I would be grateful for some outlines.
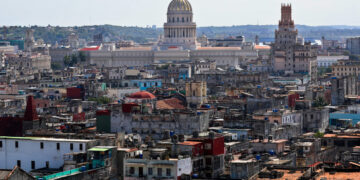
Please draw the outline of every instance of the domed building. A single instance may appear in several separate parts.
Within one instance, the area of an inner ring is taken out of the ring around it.
[[[183,50],[193,50],[197,48],[198,44],[196,40],[196,24],[193,20],[193,14],[192,7],[188,0],[172,0],[168,7],[167,17],[167,21],[164,25],[164,40],[159,45],[161,50],[167,50],[173,48],[177,48]]]
[[[205,35],[200,37],[198,41],[197,40],[196,24],[193,18],[193,8],[188,0],[168,0],[170,3],[167,10],[167,16],[166,21],[164,24],[164,32],[163,37],[159,38],[158,42],[152,46],[123,47],[113,50],[107,50],[102,47],[95,50],[90,48],[84,48],[84,52],[88,57],[90,64],[96,64],[97,67],[121,67],[125,66],[136,67],[140,67],[150,65],[154,63],[188,63],[195,62],[202,59],[205,59],[216,62],[216,66],[232,67],[236,67],[241,64],[258,58],[258,51],[255,49],[243,49],[240,47],[211,47],[207,38]]]

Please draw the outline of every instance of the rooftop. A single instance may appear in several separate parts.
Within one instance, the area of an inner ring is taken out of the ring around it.
[[[90,142],[94,140],[75,139],[68,139],[52,138],[35,137],[22,137],[6,136],[0,136],[0,139],[4,139],[17,140],[24,140],[41,141],[47,141],[64,142]]]
[[[192,146],[196,145],[201,144],[201,142],[189,141],[185,141],[181,143],[178,144],[189,146]]]
[[[334,180],[355,180],[359,178],[360,176],[360,172],[337,172],[333,173],[329,172],[325,172],[324,174],[320,175],[315,179],[317,180],[326,179],[331,180],[329,179]]]

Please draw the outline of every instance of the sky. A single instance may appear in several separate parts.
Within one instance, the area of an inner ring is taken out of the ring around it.
[[[166,18],[167,7],[171,0],[1,0],[0,13],[0,26],[19,25],[23,26],[34,25],[43,26],[52,25],[67,26],[100,25],[107,24],[125,26],[137,26],[144,27],[148,25],[156,25],[161,28]],[[322,25],[353,25],[360,26],[360,0],[189,0],[193,7],[194,19],[198,26],[213,26],[252,25],[258,24],[263,25],[276,24],[280,18],[280,11],[281,3],[291,3],[293,7],[293,17],[296,24],[309,25],[313,26]]]

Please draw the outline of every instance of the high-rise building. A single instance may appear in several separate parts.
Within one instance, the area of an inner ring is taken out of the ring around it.
[[[280,74],[292,74],[297,73],[306,74],[310,75],[312,79],[316,78],[317,69],[316,56],[317,58],[316,49],[308,42],[303,43],[298,40],[298,31],[295,27],[294,19],[293,21],[292,16],[292,9],[291,5],[283,4],[281,8],[281,19],[278,28],[275,32],[275,42],[272,46],[272,55],[273,71]]]
[[[360,55],[360,37],[355,37],[353,38],[348,38],[346,41],[346,46],[347,48],[350,52],[352,54]]]

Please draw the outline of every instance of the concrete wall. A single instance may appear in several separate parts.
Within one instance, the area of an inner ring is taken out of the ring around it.
[[[11,169],[17,165],[17,161],[20,160],[21,162],[21,168],[28,172],[32,170],[31,165],[31,161],[35,161],[35,169],[43,168],[46,167],[46,163],[48,160],[50,168],[60,168],[64,164],[63,155],[67,153],[76,152],[86,152],[87,148],[87,144],[92,141],[86,140],[64,140],[60,139],[44,140],[47,138],[35,140],[17,139],[5,139],[1,138],[0,141],[3,141],[3,146],[0,150],[0,169]],[[45,147],[42,150],[39,146],[42,141]],[[60,150],[57,150],[57,143],[60,143]],[[70,150],[70,144],[73,144],[73,150]],[[18,143],[18,148],[15,147],[16,140]],[[80,150],[80,144],[82,144],[83,150]]]

